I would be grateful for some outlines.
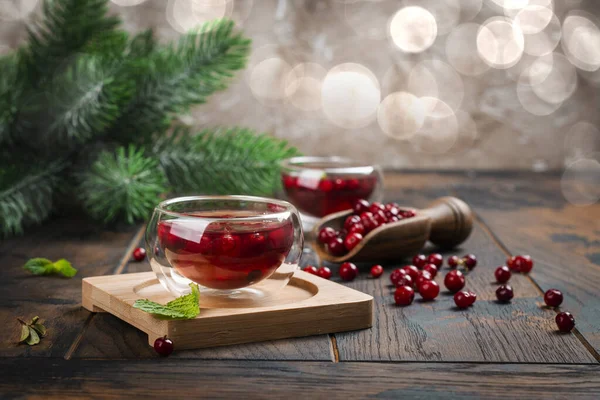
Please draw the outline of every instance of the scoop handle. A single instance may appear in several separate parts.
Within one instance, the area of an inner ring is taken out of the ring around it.
[[[440,247],[447,248],[454,247],[464,242],[469,236],[472,230],[474,216],[470,207],[463,201],[455,197],[443,197],[436,200],[426,208],[421,210],[421,213],[431,218],[432,224],[429,241]]]

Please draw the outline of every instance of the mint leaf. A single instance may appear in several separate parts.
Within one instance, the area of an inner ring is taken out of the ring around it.
[[[53,262],[47,259],[43,258],[32,258],[22,267],[26,270],[30,272],[35,275],[47,275],[58,274],[69,278],[74,277],[77,271],[67,260],[63,259]]]
[[[29,345],[34,345],[39,343],[40,341],[39,335],[37,333],[34,329],[29,327],[29,335],[27,339],[26,338],[26,343]]]
[[[41,339],[39,338],[46,336],[47,330],[43,324],[39,320],[39,316],[32,317],[31,323],[27,323],[18,317],[17,319],[21,324],[21,334],[20,338],[19,343],[25,342],[29,345],[34,345],[39,343]]]
[[[30,326],[37,332],[40,337],[42,337],[46,336],[46,330],[45,326],[39,323],[37,323]]]
[[[22,342],[26,340],[29,336],[29,327],[26,325],[21,325],[22,329],[20,338],[19,342]]]
[[[192,291],[188,294],[171,301],[164,305],[146,299],[142,300],[136,300],[133,307],[149,313],[175,319],[191,319],[196,317],[200,313],[199,304],[199,292],[198,285],[194,284],[190,284]]]

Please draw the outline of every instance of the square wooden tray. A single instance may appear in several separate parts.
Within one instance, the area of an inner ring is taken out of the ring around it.
[[[91,312],[108,312],[148,334],[148,341],[151,346],[157,338],[166,335],[174,341],[178,349],[201,348],[313,335],[370,328],[373,320],[373,298],[369,295],[302,271],[296,271],[289,284],[277,294],[275,298],[262,300],[251,307],[223,308],[202,308],[202,294],[200,300],[200,316],[190,320],[171,320],[161,319],[133,307],[135,300],[145,298],[164,304],[174,298],[159,283],[154,273],[150,272],[83,278],[82,305]]]

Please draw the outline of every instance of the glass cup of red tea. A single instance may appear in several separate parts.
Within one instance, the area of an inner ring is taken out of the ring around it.
[[[235,299],[254,299],[270,296],[287,284],[298,266],[303,246],[303,233],[297,210],[288,202],[266,198],[246,196],[194,196],[176,198],[164,201],[156,207],[146,230],[146,247],[151,266],[163,286],[176,297],[190,292],[190,283],[199,284],[201,295]]]
[[[383,193],[383,176],[380,168],[376,165],[370,165],[357,162],[347,158],[337,157],[294,157],[282,161],[281,165],[282,169],[281,175],[283,187],[288,200],[301,211],[304,224],[306,229],[318,219],[332,213],[352,208],[353,203],[359,199],[366,199],[370,201],[380,201]]]

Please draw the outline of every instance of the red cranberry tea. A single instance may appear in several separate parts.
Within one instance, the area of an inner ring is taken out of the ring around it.
[[[294,235],[292,223],[288,221],[283,222],[273,221],[245,221],[215,222],[208,223],[204,220],[180,219],[158,222],[158,238],[171,265],[183,276],[206,287],[217,289],[237,289],[256,283],[269,277],[284,261],[293,243]]]
[[[307,178],[303,176],[294,176],[287,174],[283,174],[282,179],[285,190],[291,202],[302,211],[313,216],[321,217],[336,212],[352,208],[353,203],[359,199],[364,198],[369,198],[374,191],[377,184],[377,178],[373,176],[339,177],[332,176],[316,178]]]

